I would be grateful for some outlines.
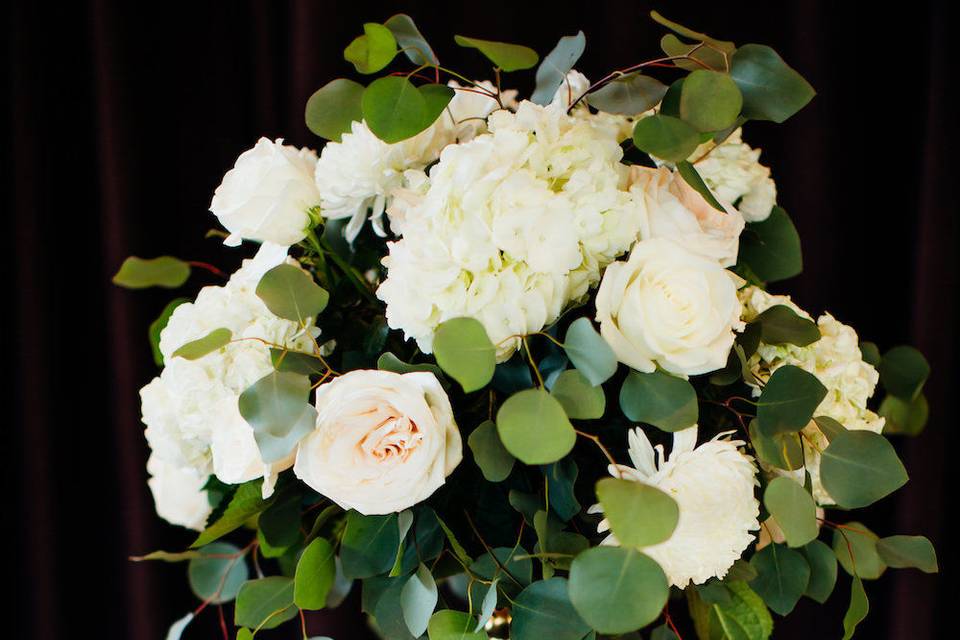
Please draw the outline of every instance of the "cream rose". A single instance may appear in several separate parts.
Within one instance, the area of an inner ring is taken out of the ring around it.
[[[320,204],[320,195],[314,181],[314,172],[317,161],[316,153],[306,148],[300,149],[282,144],[282,138],[274,142],[261,137],[255,146],[239,156],[233,169],[227,172],[213,197],[210,208],[230,234],[224,244],[232,246],[238,245],[242,239],[247,239],[287,246],[297,243],[305,237],[310,221],[307,210]]]
[[[366,515],[386,514],[401,511],[428,498],[462,460],[462,443],[448,397],[432,373],[422,372],[403,374],[374,370],[356,370],[318,387],[316,395],[317,428],[300,443],[294,467],[295,474],[309,486],[346,509],[354,509]]]
[[[743,214],[728,204],[725,212],[719,211],[712,206],[677,173],[663,167],[655,169],[635,165],[630,168],[629,187],[632,194],[645,203],[649,227],[643,233],[643,238],[666,238],[674,241],[690,251],[717,261],[724,267],[736,264],[740,235],[745,225]]]
[[[734,330],[742,327],[737,289],[737,278],[714,261],[693,253],[671,241],[662,238],[640,241],[634,248],[628,260],[610,265],[604,275],[596,298],[597,318],[601,326],[601,334],[610,345],[620,361],[641,372],[653,372],[657,366],[676,375],[691,375],[709,372],[723,367],[734,340]]]

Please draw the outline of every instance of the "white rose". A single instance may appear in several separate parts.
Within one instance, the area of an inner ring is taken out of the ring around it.
[[[307,210],[320,204],[320,194],[314,182],[314,169],[317,162],[316,154],[307,148],[300,149],[282,144],[282,138],[274,142],[261,137],[255,146],[239,156],[233,169],[227,172],[220,186],[216,189],[210,208],[225,228],[232,233],[224,243],[235,247],[243,239],[267,242],[288,246],[297,243],[305,237],[310,221]]]
[[[714,261],[695,254],[667,239],[651,239],[637,243],[627,261],[610,264],[604,275],[596,298],[597,318],[601,326],[601,334],[613,349],[620,361],[639,371],[652,372],[658,366],[672,373],[685,376],[709,372],[724,367],[734,340],[734,330],[742,327],[737,289],[737,278]]]
[[[630,191],[645,204],[649,226],[643,238],[667,238],[680,244],[690,251],[718,261],[723,266],[731,266],[736,263],[740,236],[745,224],[743,216],[733,206],[726,206],[726,213],[719,211],[713,207],[678,174],[664,167],[655,169],[634,165],[630,171]]]
[[[432,373],[422,372],[403,374],[374,370],[355,370],[317,388],[316,405],[318,413],[316,429],[300,442],[294,467],[295,475],[316,491],[345,508],[369,515],[399,512],[424,500],[440,487],[462,458],[461,439],[448,397]]]
[[[151,455],[147,464],[147,471],[151,476],[147,483],[154,498],[157,514],[170,523],[199,531],[203,529],[212,509],[206,493],[203,489],[208,477],[191,468],[183,468],[167,463],[156,455]]]

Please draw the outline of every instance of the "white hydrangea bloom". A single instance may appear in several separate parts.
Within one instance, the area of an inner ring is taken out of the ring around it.
[[[388,244],[390,254],[382,260],[388,272],[376,295],[387,304],[388,323],[416,340],[423,351],[431,352],[434,329],[443,321],[462,315],[481,320],[503,361],[519,346],[519,339],[510,336],[533,332],[554,321],[570,301],[580,299],[600,278],[601,269],[632,246],[643,225],[643,207],[625,191],[626,166],[620,164],[621,148],[607,130],[587,120],[565,115],[564,110],[523,101],[516,112],[499,111],[489,116],[489,131],[466,143],[447,147],[428,176],[422,172],[409,174],[410,189],[398,195],[390,212],[393,228],[403,239]]]
[[[642,551],[658,562],[673,586],[684,589],[690,582],[701,584],[713,577],[722,578],[755,538],[752,532],[759,529],[759,503],[754,494],[757,470],[752,458],[740,451],[744,441],[724,439],[724,433],[696,447],[697,430],[696,426],[674,433],[672,451],[668,459],[662,446],[653,447],[641,428],[634,428],[629,435],[629,455],[633,466],[624,465],[610,466],[609,471],[613,476],[654,486],[671,496],[679,505],[679,519],[676,529],[668,540]],[[609,521],[602,520],[597,531],[603,533],[609,530]],[[602,543],[609,545],[620,544],[611,533]],[[599,504],[588,509],[592,513],[603,512]]]
[[[696,163],[696,170],[721,202],[732,205],[739,201],[737,207],[747,222],[759,222],[767,218],[776,202],[776,186],[770,175],[770,169],[759,163],[760,149],[753,149],[742,140],[742,129],[738,128],[724,141],[719,145],[715,145],[711,142],[701,145],[691,157],[691,161],[704,157]]]
[[[761,343],[749,362],[752,371],[760,380],[766,380],[779,366],[790,365],[799,367],[816,376],[827,389],[827,395],[814,413],[818,416],[825,415],[833,418],[851,430],[866,430],[881,433],[885,420],[867,408],[867,403],[874,391],[880,376],[875,368],[863,360],[857,334],[853,328],[838,321],[828,312],[816,319],[821,335],[821,339],[805,347],[790,345],[769,345]],[[819,477],[820,453],[829,443],[814,421],[802,430],[806,469],[811,475],[814,497],[819,504],[828,505],[835,503],[823,487]],[[744,306],[743,319],[748,322],[770,307],[778,305],[787,305],[804,318],[813,319],[786,296],[771,295],[759,288],[750,286],[740,291],[740,298]],[[802,481],[803,469],[793,473]],[[755,389],[754,394],[759,396],[760,390]]]
[[[292,458],[268,465],[262,461],[251,427],[239,414],[238,397],[245,389],[273,370],[269,346],[260,340],[306,351],[312,349],[315,327],[301,328],[297,323],[274,316],[254,293],[262,274],[285,259],[287,249],[265,245],[254,259],[246,260],[225,286],[204,286],[194,302],[177,307],[160,337],[160,346],[166,365],[162,373],[140,391],[146,438],[157,461],[205,477],[213,472],[222,482],[233,484],[264,477],[263,493],[270,495],[277,474],[292,464]],[[231,330],[234,341],[218,350],[193,361],[171,355],[182,345],[205,336],[218,327]]]
[[[631,137],[636,120],[648,114],[652,114],[653,110],[633,116],[627,116],[599,111],[592,113],[588,107],[588,99],[580,101],[571,113],[574,117],[591,120],[594,126],[608,128],[611,134],[621,143]],[[592,85],[589,79],[582,73],[576,70],[571,70],[567,74],[552,99],[551,106],[567,110],[572,102],[581,97]]]
[[[349,133],[343,135],[340,142],[328,142],[322,151],[315,170],[315,181],[320,193],[322,216],[331,219],[350,218],[344,233],[349,241],[355,240],[368,216],[378,235],[384,235],[382,216],[396,190],[404,186],[404,174],[407,170],[423,168],[437,160],[443,148],[452,143],[469,140],[486,130],[485,120],[499,105],[495,99],[479,92],[465,89],[452,80],[449,85],[457,91],[445,111],[433,125],[414,137],[394,144],[389,144],[377,138],[364,122],[354,122]],[[513,105],[516,91],[503,91],[501,99],[505,106]],[[492,83],[485,81],[477,84],[489,91],[496,91]]]
[[[147,461],[147,470],[150,475],[148,485],[153,496],[157,513],[170,523],[198,531],[202,530],[212,510],[207,494],[203,489],[208,476],[188,467],[179,467],[166,462],[154,453]]]

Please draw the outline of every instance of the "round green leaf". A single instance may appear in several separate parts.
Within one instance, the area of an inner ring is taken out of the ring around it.
[[[326,606],[327,598],[336,576],[335,551],[329,542],[322,538],[315,538],[304,550],[297,564],[294,579],[294,603],[302,609],[313,610],[321,609]]]
[[[879,370],[881,381],[888,392],[906,401],[911,401],[918,396],[930,373],[930,367],[925,357],[915,348],[908,346],[899,346],[891,349],[885,353],[879,366]]]
[[[545,105],[549,104],[560,87],[567,74],[581,56],[585,48],[586,40],[583,32],[579,31],[576,35],[562,37],[556,46],[543,60],[537,70],[535,89],[531,96],[530,100],[536,104]],[[574,100],[580,96],[574,95]]]
[[[355,38],[344,51],[344,59],[352,63],[358,72],[365,74],[375,73],[386,67],[395,57],[397,50],[397,43],[392,31],[385,26],[375,23],[365,23],[364,28],[364,35]]]
[[[783,433],[798,432],[810,422],[816,409],[826,395],[827,390],[814,375],[796,366],[786,365],[775,370],[764,387],[757,405],[757,418],[760,431],[768,437]]]
[[[737,49],[732,55],[730,74],[742,93],[743,105],[742,112],[745,117],[756,120],[771,120],[778,123],[784,121],[805,106],[814,96],[815,92],[808,82],[798,73],[786,64],[778,54],[770,47],[756,44],[746,44]]]
[[[349,511],[341,543],[340,557],[344,576],[349,579],[366,578],[388,572],[394,564],[399,544],[399,532],[396,514],[366,516],[354,511]]]
[[[890,442],[881,435],[868,431],[846,431],[834,438],[823,452],[821,458],[820,473],[823,486],[834,500],[840,505],[847,508],[860,508],[870,505],[903,486],[909,480],[906,471]]]
[[[410,633],[417,639],[427,631],[429,622],[438,601],[438,592],[436,584],[430,570],[421,563],[415,573],[409,577],[402,589],[400,601],[403,618]]]
[[[814,540],[804,547],[802,551],[809,564],[811,572],[810,579],[804,595],[823,605],[832,593],[837,579],[837,559],[832,549],[824,543],[818,540]]]
[[[181,346],[173,352],[172,357],[181,357],[188,360],[196,360],[227,345],[232,340],[232,333],[229,329],[223,328],[218,328],[201,338],[189,342]]]
[[[590,105],[604,112],[621,115],[634,116],[645,112],[660,103],[667,91],[667,87],[657,79],[638,73],[623,75],[589,94],[587,100]]]
[[[900,434],[914,436],[923,431],[929,416],[929,407],[928,402],[924,394],[920,393],[913,401],[907,402],[893,395],[887,395],[881,404],[878,413],[886,419],[883,430],[884,434]]]
[[[675,500],[667,494],[653,486],[638,482],[616,478],[603,478],[596,484],[596,494],[612,530],[620,544],[626,547],[645,547],[654,545],[668,540],[676,528],[679,518],[679,508]]]
[[[512,609],[511,640],[542,640],[548,638],[552,640],[579,640],[590,631],[590,627],[580,616],[570,602],[567,579],[555,577],[548,580],[534,582],[523,590],[514,601]]]
[[[749,585],[757,593],[772,610],[783,616],[791,612],[799,599],[806,590],[810,575],[810,568],[805,558],[800,552],[779,544],[771,543],[753,556],[750,562],[759,575]]]
[[[504,447],[514,456],[528,465],[546,464],[556,461],[568,454],[573,448],[576,438],[576,434],[561,405],[556,399],[543,389],[527,389],[510,396],[499,409],[496,417],[497,429]]]
[[[916,568],[926,573],[938,573],[939,569],[935,550],[931,542],[925,536],[915,536],[897,535],[880,539],[877,543],[877,550],[882,560],[889,566],[895,568]]]
[[[595,386],[600,385],[614,375],[617,369],[618,362],[612,349],[594,328],[589,318],[579,318],[570,324],[565,335],[564,350],[570,360],[579,371]]]
[[[684,81],[680,101],[680,117],[701,132],[711,132],[727,128],[733,124],[740,112],[743,100],[738,86],[729,75],[715,71],[700,69],[691,72]]]
[[[574,559],[570,569],[569,586],[570,600],[582,618],[596,631],[606,634],[621,634],[636,630],[652,622],[660,615],[669,594],[669,586],[663,571],[654,560],[636,550],[609,546],[598,546],[581,553]]]
[[[676,377],[661,371],[646,373],[631,371],[621,388],[619,399],[621,410],[630,420],[650,424],[669,432],[679,431],[694,425],[698,418],[698,405],[695,391],[689,381]]]
[[[878,367],[882,359],[878,347],[875,343],[867,341],[861,341],[859,345],[863,360],[874,367]]]
[[[799,547],[805,545],[816,538],[819,532],[816,516],[816,506],[811,495],[798,483],[787,477],[776,477],[767,485],[763,498],[764,505],[780,526],[790,547]]]
[[[388,143],[396,143],[414,136],[428,127],[432,122],[428,114],[428,107],[424,96],[407,78],[398,76],[388,76],[376,80],[370,84],[364,92],[361,101],[362,112],[365,121],[375,136]]]
[[[532,49],[519,45],[455,35],[455,42],[462,47],[477,49],[503,71],[508,72],[531,68],[537,64],[540,56]]]
[[[602,387],[592,386],[583,374],[576,370],[566,370],[559,374],[554,383],[551,392],[556,399],[561,403],[568,417],[575,419],[596,419],[603,416],[605,409],[605,395]]]
[[[163,256],[151,259],[143,259],[132,255],[125,260],[118,271],[113,277],[112,281],[115,285],[131,289],[138,289],[151,287],[176,288],[182,286],[190,276],[191,266],[186,262],[170,256]]]
[[[770,345],[790,344],[802,347],[810,345],[820,339],[821,335],[816,323],[800,316],[792,309],[785,305],[776,305],[769,308],[757,316],[751,323],[759,325],[761,329],[761,341]]]
[[[417,65],[438,65],[439,61],[432,49],[420,32],[411,18],[405,14],[396,14],[383,23],[392,32],[398,44],[410,61]]]
[[[202,601],[209,601],[215,605],[231,601],[236,597],[241,587],[249,576],[249,570],[240,549],[230,543],[216,542],[199,549],[200,556],[190,560],[188,567],[188,580],[192,591]]]
[[[256,294],[273,314],[281,318],[303,323],[313,319],[325,308],[329,300],[329,293],[316,284],[311,276],[302,269],[293,265],[284,263],[272,268],[263,275],[256,288]]]
[[[426,108],[426,115],[427,127],[436,121],[455,95],[455,90],[447,85],[437,84],[428,84],[417,88],[425,102]]]
[[[429,640],[487,640],[487,634],[482,631],[475,631],[476,619],[464,612],[447,609],[435,612],[429,622],[427,630]]]
[[[769,217],[765,221],[748,224],[741,237],[738,265],[746,265],[761,281],[778,281],[795,276],[802,271],[802,256],[799,235],[785,210],[780,207],[774,207]]]
[[[272,629],[297,616],[297,609],[293,602],[294,582],[292,578],[280,576],[272,576],[245,582],[241,588],[237,597],[234,620],[236,625],[251,628]]]
[[[832,543],[834,552],[840,564],[848,574],[869,580],[878,579],[886,569],[886,565],[878,551],[877,546],[879,537],[860,522],[847,522],[842,529],[835,529]]]
[[[481,323],[475,319],[466,317],[452,319],[444,322],[438,327],[434,335],[433,350],[438,364],[443,371],[460,383],[466,393],[481,389],[489,383],[493,376],[496,364],[496,350]]]
[[[341,78],[328,83],[311,95],[307,102],[305,110],[305,122],[311,132],[323,138],[334,141],[340,141],[342,134],[350,132],[353,122],[362,120],[361,100],[364,89],[362,85],[352,80]]]
[[[285,371],[273,371],[259,380],[241,394],[238,403],[240,414],[253,429],[257,444],[264,462],[269,463],[283,459],[290,453],[299,441],[316,427],[316,410],[308,401],[311,384],[307,376]]]
[[[633,133],[634,144],[641,150],[658,158],[673,162],[678,162],[687,158],[694,152],[699,145],[700,141],[698,133],[691,125],[673,116],[658,114],[642,118],[636,123]]]
[[[488,420],[483,423],[472,432],[468,439],[468,444],[473,454],[475,461],[479,467],[485,479],[490,482],[500,482],[506,479],[512,470],[516,459],[505,448],[498,435],[496,425],[493,421]]]

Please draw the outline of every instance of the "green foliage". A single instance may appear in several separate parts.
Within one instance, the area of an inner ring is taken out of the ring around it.
[[[878,347],[874,342],[862,341],[859,345],[863,360],[875,367],[879,366],[882,359]]]
[[[294,579],[294,587],[293,600],[297,607],[308,610],[324,609],[336,576],[335,549],[327,540],[317,537],[304,550],[297,563]]]
[[[419,637],[427,631],[429,622],[438,601],[438,591],[433,576],[428,568],[421,563],[415,573],[409,577],[402,589],[400,601],[403,618],[411,634],[415,637]]]
[[[468,439],[468,444],[474,456],[474,460],[480,468],[485,479],[490,482],[501,482],[509,476],[515,462],[514,456],[509,453],[503,445],[497,432],[496,424],[492,421],[488,420],[477,427],[470,435]]]
[[[580,511],[581,506],[575,495],[575,486],[579,470],[578,466],[571,456],[552,464],[543,466],[542,470],[547,482],[547,492],[551,509],[565,522],[573,518]]]
[[[783,280],[799,274],[802,270],[802,258],[799,235],[785,210],[780,207],[774,207],[769,217],[761,222],[747,224],[741,236],[738,267],[745,266],[761,280],[769,282]]]
[[[640,548],[657,544],[669,539],[676,527],[679,519],[679,508],[675,500],[667,494],[653,486],[638,482],[616,478],[603,478],[597,483],[596,492],[599,501],[617,539],[623,546]]]
[[[498,433],[505,448],[516,458],[529,465],[546,464],[556,461],[568,454],[573,447],[576,439],[576,434],[560,402],[543,389],[527,389],[510,396],[497,412],[496,421]]]
[[[769,308],[757,316],[751,323],[760,326],[762,342],[771,345],[789,344],[801,347],[807,346],[819,340],[821,335],[816,323],[799,315],[791,308],[785,305],[776,305]]]
[[[810,567],[810,578],[804,595],[821,604],[825,603],[833,591],[837,577],[837,559],[832,549],[824,543],[818,540],[814,540],[801,549]]]
[[[823,486],[839,505],[848,508],[860,508],[870,505],[903,486],[909,480],[906,471],[890,442],[881,435],[868,431],[857,430],[844,432],[833,439],[821,455],[820,473]]]
[[[177,288],[183,285],[189,277],[192,268],[187,262],[171,256],[162,256],[151,259],[147,259],[131,256],[124,261],[117,273],[113,276],[112,281],[115,285],[130,289],[139,289],[152,287]]]
[[[251,427],[263,460],[268,464],[286,458],[301,439],[316,428],[317,410],[309,403],[310,381],[307,376],[285,371],[273,371],[259,380],[241,394],[238,403],[240,414]]]
[[[340,557],[344,575],[349,579],[365,578],[385,573],[392,568],[399,543],[399,533],[396,514],[366,516],[355,511],[349,511],[341,543]]]
[[[776,369],[764,387],[757,404],[757,418],[760,431],[769,437],[784,433],[798,432],[810,422],[816,409],[826,395],[827,390],[815,376],[800,368],[792,365],[786,365]]]
[[[673,61],[676,66],[690,71],[703,69],[703,63],[712,68],[722,70],[726,68],[728,63],[724,56],[724,50],[702,45],[698,43],[686,43],[682,41],[673,34],[665,34],[660,41],[661,50],[670,57],[687,56],[693,59],[678,59]],[[726,54],[733,53],[733,43],[728,43],[729,47]]]
[[[923,536],[917,536],[895,535],[879,539],[876,546],[879,556],[887,566],[894,568],[916,568],[926,573],[938,573],[939,569],[935,549],[929,540]]]
[[[726,213],[726,211],[713,194],[694,167],[689,161],[683,160],[677,164],[677,171],[689,186],[693,188],[703,197],[706,202],[719,211]]]
[[[781,433],[769,436],[759,430],[758,420],[752,420],[749,426],[750,439],[758,458],[763,462],[776,468],[793,471],[802,468],[804,464],[804,455],[800,437],[798,433]]]
[[[234,494],[220,517],[206,528],[191,545],[191,549],[202,547],[218,539],[243,525],[247,520],[261,512],[276,499],[277,493],[266,500],[262,499],[261,494],[262,480],[257,479],[240,485]]]
[[[160,335],[163,330],[166,326],[175,309],[182,304],[190,302],[188,298],[176,298],[167,304],[159,316],[149,325],[148,336],[155,364],[158,366],[164,366],[164,359],[159,347]]]
[[[352,80],[341,78],[329,82],[311,95],[306,104],[305,113],[305,122],[310,131],[324,139],[339,142],[343,133],[349,133],[353,122],[362,120],[361,100],[364,90],[362,85]]]
[[[297,322],[304,323],[315,318],[326,307],[329,300],[329,293],[316,284],[310,275],[301,268],[285,263],[272,268],[263,275],[256,288],[256,294],[273,314],[281,318]]]
[[[768,484],[764,493],[763,502],[767,510],[776,520],[784,534],[789,547],[798,547],[803,546],[815,539],[819,532],[816,516],[816,506],[811,495],[798,483],[787,477],[776,477]]]
[[[436,55],[416,26],[412,18],[405,14],[396,14],[383,23],[390,30],[396,41],[410,61],[417,65],[438,65],[439,61]]]
[[[443,373],[441,369],[435,365],[426,363],[418,364],[411,364],[400,360],[397,356],[389,352],[381,355],[377,361],[377,369],[384,370],[402,374],[424,371],[433,373],[438,379],[443,380]]]
[[[621,634],[636,630],[654,621],[660,614],[667,600],[669,589],[666,577],[658,564],[651,558],[633,549],[604,546],[599,546],[587,550],[577,556],[571,565],[569,581],[569,597],[574,607],[583,619],[596,631],[606,634]]]
[[[455,35],[455,42],[462,47],[477,49],[499,69],[506,72],[516,71],[531,68],[536,65],[539,60],[538,54],[532,49],[519,45]]]
[[[563,346],[567,356],[573,364],[589,381],[594,386],[600,385],[615,374],[618,364],[615,354],[609,345],[596,331],[588,318],[579,318],[571,323],[567,330]]]
[[[620,408],[628,419],[653,425],[665,431],[672,432],[683,430],[697,423],[699,412],[696,393],[691,384],[686,380],[661,371],[646,373],[631,371],[624,382],[619,395]]]
[[[929,407],[928,402],[924,394],[920,393],[914,400],[907,402],[893,395],[886,395],[877,412],[886,419],[883,432],[888,435],[895,434],[914,436],[922,432],[929,417]]]
[[[272,576],[245,582],[241,588],[237,597],[234,620],[236,625],[257,629],[270,629],[276,627],[297,615],[297,609],[293,602],[294,582],[291,578],[280,576]]]
[[[732,53],[735,49],[734,43],[713,38],[704,33],[696,31],[666,18],[656,11],[651,11],[650,16],[654,21],[666,27],[675,33],[683,37],[708,44],[713,48],[726,53]]]
[[[475,631],[476,623],[475,619],[467,613],[448,609],[444,609],[436,612],[431,618],[427,629],[429,640],[487,640],[487,634],[481,631]]]
[[[861,523],[855,521],[846,523],[843,527],[834,530],[833,541],[833,550],[840,564],[848,574],[869,580],[878,579],[888,567],[877,551],[878,536]]]
[[[638,149],[658,158],[673,162],[677,162],[687,159],[701,143],[697,130],[689,124],[678,118],[663,113],[642,118],[636,122],[633,133],[633,141]]]
[[[540,640],[547,638],[554,640],[580,640],[591,630],[589,625],[581,618],[570,602],[567,579],[556,577],[532,583],[521,592],[513,603],[511,633],[512,640]]]
[[[689,607],[695,624],[695,628],[699,637],[721,640],[766,640],[771,636],[773,628],[773,620],[763,600],[743,581],[726,582],[720,585],[724,595],[718,601],[708,602],[703,598],[703,590],[687,589]]]
[[[292,546],[301,540],[301,498],[299,492],[289,491],[282,494],[267,507],[260,515],[258,521],[259,532],[263,540],[272,548],[282,550]]]
[[[639,73],[631,73],[619,77],[611,81],[589,94],[587,100],[590,105],[604,112],[621,115],[633,116],[647,111],[660,103],[667,91],[667,86],[655,78]]]
[[[181,357],[188,360],[196,360],[229,344],[232,338],[232,333],[229,329],[223,328],[219,328],[212,331],[204,337],[189,342],[181,346],[173,352],[172,357]]]
[[[869,602],[861,579],[854,576],[851,586],[851,594],[850,603],[843,620],[844,633],[843,640],[850,640],[854,635],[855,630],[858,624],[865,619],[869,611]]]
[[[375,73],[386,67],[393,59],[397,52],[397,42],[391,30],[383,25],[375,23],[365,23],[364,28],[364,34],[354,39],[344,51],[344,59],[352,63],[358,72],[365,74]]]
[[[681,93],[679,109],[681,118],[700,132],[710,132],[725,129],[733,124],[740,112],[743,101],[740,90],[732,78],[728,74],[702,69],[698,69],[691,72],[684,81]]]
[[[566,370],[559,374],[554,383],[551,392],[555,398],[559,401],[568,417],[574,419],[596,419],[603,416],[606,404],[606,399],[602,387],[592,386],[587,378],[577,370]]]
[[[190,560],[188,567],[188,579],[192,592],[202,601],[208,601],[214,605],[232,601],[249,576],[249,572],[242,550],[229,543],[216,542],[199,549],[200,556]]]
[[[889,393],[905,401],[912,401],[917,398],[930,373],[930,367],[925,357],[915,348],[908,346],[899,346],[891,349],[885,353],[879,366],[879,370],[881,382]]]
[[[320,357],[311,353],[294,351],[276,348],[271,348],[271,362],[277,371],[288,372],[304,376],[312,376],[323,375],[327,370]]]
[[[786,615],[790,613],[807,588],[810,576],[810,568],[804,556],[798,551],[776,543],[771,543],[753,556],[751,563],[759,575],[749,585],[772,610],[781,615]]]
[[[464,317],[445,321],[437,329],[434,335],[433,347],[436,360],[441,369],[460,384],[467,394],[487,386],[493,376],[496,363],[496,349],[490,340],[482,324],[477,319]]]
[[[806,105],[816,93],[808,82],[798,73],[786,64],[774,50],[767,46],[755,44],[748,44],[742,46],[734,52],[731,61],[730,75],[741,91],[743,98],[743,115],[751,119],[760,120],[770,120],[780,123],[786,120]]]
[[[568,73],[573,67],[584,52],[586,41],[583,31],[579,31],[576,35],[562,37],[556,46],[542,61],[537,70],[535,91],[531,94],[530,100],[536,104],[545,105],[549,104]],[[572,101],[580,96],[574,95]]]
[[[405,77],[397,76],[386,76],[373,81],[364,92],[360,102],[364,120],[374,134],[383,141],[392,144],[413,137],[433,124],[454,95],[453,88],[431,84],[418,88]]]

